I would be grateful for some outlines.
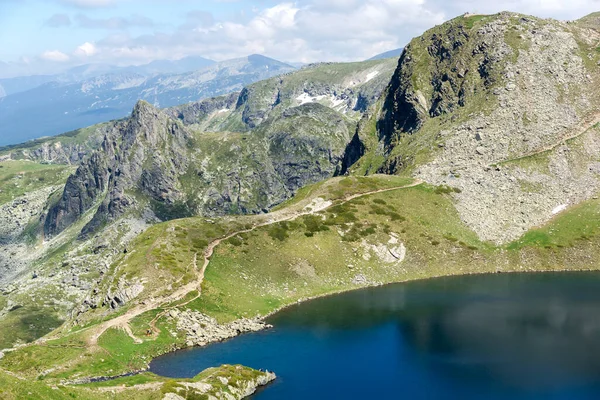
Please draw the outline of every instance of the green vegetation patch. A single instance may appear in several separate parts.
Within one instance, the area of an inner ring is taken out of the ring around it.
[[[32,341],[47,334],[61,325],[64,321],[60,319],[55,315],[49,312],[49,310],[40,307],[13,305],[6,316],[0,320],[0,349],[12,347],[15,343],[27,343]]]
[[[471,270],[478,270],[482,266],[469,264],[475,248],[484,252],[491,251],[489,245],[481,242],[461,221],[452,204],[452,198],[436,194],[435,187],[422,186],[383,192],[335,205],[317,214],[301,217],[294,221],[260,228],[244,237],[244,247],[225,242],[216,249],[206,273],[202,288],[202,296],[186,306],[213,316],[223,323],[239,318],[266,314],[282,306],[302,298],[354,288],[353,280],[358,273],[375,282],[388,282],[404,280],[423,275],[440,274],[453,263],[462,263]],[[369,246],[387,244],[393,249],[401,241],[414,261],[405,264],[382,262]],[[437,256],[445,251],[453,255],[443,260]],[[450,231],[455,242],[444,238]]]
[[[513,250],[519,250],[527,247],[544,248],[553,248],[572,247],[576,246],[581,242],[596,241],[600,233],[600,202],[597,200],[591,200],[580,204],[558,215],[550,222],[544,226],[539,228],[533,229],[528,232],[519,239],[509,244],[507,248]]]
[[[64,184],[74,169],[66,166],[41,164],[28,161],[5,161],[0,163],[0,204],[6,203],[27,193],[47,187],[51,186]]]

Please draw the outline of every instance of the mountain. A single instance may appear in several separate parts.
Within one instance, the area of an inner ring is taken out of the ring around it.
[[[129,120],[115,123],[99,151],[94,153],[67,182],[65,190],[60,201],[50,209],[44,225],[45,237],[55,236],[75,222],[97,202],[102,201],[93,218],[82,230],[83,235],[93,233],[108,221],[112,221],[136,207],[138,213],[152,212],[161,220],[197,215],[249,214],[263,212],[282,202],[303,186],[342,173],[344,156],[359,117],[382,95],[396,62],[383,61],[351,64],[322,64],[283,76],[256,83],[243,89],[241,93],[161,111],[145,102],[138,102]],[[207,136],[207,132],[225,132]]]
[[[51,75],[39,75],[37,76],[31,76],[21,77],[6,79],[0,79],[0,98],[13,94],[25,91],[27,91],[52,81],[58,77]]]
[[[370,60],[378,60],[383,59],[397,57],[395,58],[400,57],[404,49],[405,48],[397,48],[399,49],[394,49],[377,55],[369,59]]]
[[[100,398],[110,385],[117,398],[132,398],[136,386],[142,398],[172,397],[189,386],[189,397],[214,384],[162,379],[151,374],[126,375],[146,368],[153,357],[181,348],[203,345],[267,327],[262,316],[312,297],[386,283],[459,274],[597,269],[600,255],[600,169],[599,62],[600,20],[596,14],[569,23],[506,12],[494,15],[463,15],[429,30],[406,46],[400,58],[347,64],[323,63],[242,86],[241,91],[163,109],[139,100],[128,117],[51,138],[0,149],[0,348],[8,348],[0,359],[0,380],[16,398],[47,391],[66,398],[81,393]],[[223,366],[217,387],[255,377],[258,372]],[[163,82],[169,88],[203,77],[189,73],[185,79]],[[216,370],[195,378],[208,379]]]
[[[10,95],[0,99],[0,145],[6,145],[25,140],[54,135],[98,123],[127,116],[137,100],[143,99],[162,107],[171,106],[239,90],[246,84],[294,70],[293,67],[259,55],[221,62],[193,72],[174,74],[145,75],[169,66],[164,63],[149,64],[143,68],[129,68],[122,71],[97,76],[73,83],[70,79],[92,75],[104,70],[102,66],[83,66],[73,70],[68,75],[69,79],[50,82],[31,90]],[[197,58],[178,61],[179,69],[199,62]]]
[[[147,76],[152,76],[162,74],[180,74],[197,70],[216,64],[216,62],[199,56],[190,56],[177,60],[156,60],[144,65],[137,66],[123,67],[119,70],[123,71],[135,73]]]
[[[462,218],[482,239],[501,244],[517,239],[531,229],[550,220],[561,210],[592,198],[599,188],[595,157],[587,150],[579,151],[577,146],[589,147],[597,133],[594,127],[600,120],[597,110],[599,92],[593,83],[598,76],[597,59],[592,46],[598,25],[596,20],[585,19],[576,23],[549,22],[512,13],[504,13],[493,17],[480,16],[460,17],[429,31],[406,47],[381,108],[376,124],[378,129],[367,139],[373,156],[380,154],[382,163],[363,164],[364,169],[388,173],[409,173],[432,184],[456,187],[462,192],[456,195],[456,207]]]
[[[156,60],[144,65],[122,67],[105,64],[87,64],[74,67],[69,69],[63,73],[54,75],[42,75],[22,76],[11,78],[0,79],[0,97],[1,97],[30,90],[50,82],[59,82],[64,84],[81,82],[98,76],[110,74],[138,74],[146,77],[150,77],[161,74],[177,74],[194,71],[214,64],[216,62],[199,56],[191,56],[176,60]]]

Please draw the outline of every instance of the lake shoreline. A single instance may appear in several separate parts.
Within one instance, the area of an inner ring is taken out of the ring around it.
[[[132,376],[141,374],[147,372],[153,373],[151,369],[151,365],[154,360],[160,357],[182,351],[204,348],[210,345],[226,342],[234,339],[247,333],[252,333],[271,329],[273,326],[268,323],[268,319],[281,312],[294,306],[316,300],[352,292],[412,282],[417,282],[449,277],[457,277],[480,276],[502,274],[532,274],[580,272],[593,272],[600,271],[600,265],[598,268],[578,269],[552,269],[524,270],[516,269],[476,272],[449,273],[395,281],[365,285],[353,288],[347,288],[313,296],[302,298],[288,304],[283,305],[264,315],[258,315],[250,320],[263,323],[264,328],[245,332],[239,332],[228,337],[223,337],[217,340],[209,341],[201,345],[186,346],[185,342],[182,346],[175,344],[170,350],[152,357],[145,368],[134,371],[130,371],[114,376],[102,376],[85,378],[63,383],[75,385],[86,384],[99,381],[103,382],[117,379],[126,376]],[[230,323],[241,323],[249,319],[241,318]]]
[[[271,329],[273,326],[269,324],[268,319],[276,314],[281,312],[294,306],[316,300],[334,296],[346,293],[412,282],[424,281],[448,277],[475,276],[480,276],[500,274],[532,274],[580,272],[593,272],[600,271],[600,266],[596,269],[563,269],[517,270],[478,272],[455,273],[443,274],[419,278],[366,285],[354,288],[337,290],[332,292],[302,298],[291,303],[281,306],[265,315],[259,315],[250,320],[261,322],[265,325],[262,329],[245,332],[241,332],[235,335],[225,338],[208,342],[202,345],[186,346],[161,354],[153,358],[149,364],[156,358],[179,351],[205,347],[216,343],[220,343],[234,339],[246,333],[251,333]],[[231,322],[242,322],[248,319],[242,318]],[[148,369],[139,372],[151,371]]]
[[[308,302],[267,320],[276,328],[203,348],[190,349],[154,360],[150,372],[173,379],[188,377],[212,366],[235,363],[275,371],[282,380],[259,395],[259,399],[300,398],[311,391],[327,396],[330,390],[324,380],[336,388],[348,376],[362,376],[353,388],[343,388],[346,398],[363,397],[361,391],[374,390],[378,396],[389,392],[394,385],[405,381],[407,393],[421,393],[414,390],[435,393],[466,393],[468,399],[480,389],[496,393],[517,394],[514,399],[527,399],[528,389],[544,394],[569,389],[574,379],[594,377],[583,390],[600,394],[600,375],[595,368],[594,354],[600,347],[600,331],[589,332],[590,323],[596,327],[595,316],[600,309],[600,296],[597,291],[600,280],[599,271],[586,269],[561,271],[527,271],[535,273],[475,274],[448,276],[439,280],[426,279],[409,283],[369,286],[366,291],[354,290],[339,296],[322,296],[313,303]],[[379,360],[379,369],[368,368]],[[481,368],[492,373],[480,374]]]

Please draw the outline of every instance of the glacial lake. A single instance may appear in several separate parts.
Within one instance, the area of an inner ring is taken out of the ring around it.
[[[600,272],[572,273],[500,274],[441,278],[359,290],[298,304],[284,310],[268,320],[275,328],[258,333],[246,334],[222,343],[168,354],[154,360],[150,371],[168,377],[192,377],[206,368],[223,364],[242,364],[258,369],[269,369],[277,374],[277,380],[254,395],[252,399],[371,399],[375,398],[430,399],[600,399]]]

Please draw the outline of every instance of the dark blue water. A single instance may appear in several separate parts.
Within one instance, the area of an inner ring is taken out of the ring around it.
[[[293,306],[272,317],[269,321],[275,327],[270,330],[246,335],[207,347],[180,351],[163,356],[151,362],[151,371],[170,377],[192,377],[206,368],[223,364],[243,364],[254,368],[274,371],[279,379],[254,395],[255,399],[367,399],[384,397],[422,399],[600,399],[600,273],[503,274],[444,278],[413,282],[357,291],[320,299]]]

